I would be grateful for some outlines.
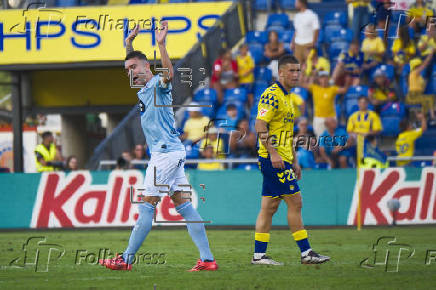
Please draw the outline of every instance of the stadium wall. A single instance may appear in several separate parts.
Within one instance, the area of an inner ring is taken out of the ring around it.
[[[101,172],[80,171],[70,173],[58,172],[39,174],[0,174],[0,181],[2,185],[0,199],[3,209],[0,213],[0,229],[23,228],[51,228],[132,226],[137,218],[137,206],[132,204],[130,200],[139,200],[138,191],[130,193],[130,186],[140,189],[145,173],[137,170]],[[383,171],[372,169],[362,171],[360,184],[362,217],[365,225],[384,225],[392,223],[392,215],[387,207],[387,201],[393,198],[398,198],[402,205],[396,216],[398,224],[419,224],[436,223],[436,205],[435,182],[436,168],[417,169],[390,168]],[[258,171],[229,170],[208,172],[196,170],[187,170],[187,175],[192,186],[191,197],[194,205],[199,211],[205,221],[211,221],[210,225],[254,225],[260,204],[260,191],[262,179]],[[351,169],[326,171],[304,171],[300,184],[303,197],[303,217],[306,225],[323,225],[328,226],[356,224],[358,189],[356,185],[356,172]],[[167,221],[179,221],[183,220],[176,212],[169,198],[165,197],[158,207],[155,225],[176,225]],[[283,203],[273,220],[273,225],[286,225],[286,208]]]

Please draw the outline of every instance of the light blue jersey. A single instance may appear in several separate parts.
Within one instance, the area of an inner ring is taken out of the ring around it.
[[[156,75],[151,79],[147,83],[137,94],[140,101],[139,103],[141,118],[141,124],[150,152],[162,152],[162,153],[178,151],[185,151],[184,147],[179,138],[179,134],[175,128],[175,122],[173,108],[171,107],[161,107],[155,106],[155,98],[156,100],[156,105],[172,105],[172,97],[171,92],[172,88],[171,83],[165,84],[160,81],[160,75]],[[156,98],[153,96],[156,88]]]

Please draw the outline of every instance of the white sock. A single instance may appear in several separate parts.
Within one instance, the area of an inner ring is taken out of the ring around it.
[[[262,258],[265,254],[266,253],[254,253],[253,258],[257,260]]]
[[[304,256],[308,254],[312,249],[310,247],[309,249],[301,253],[301,256]]]

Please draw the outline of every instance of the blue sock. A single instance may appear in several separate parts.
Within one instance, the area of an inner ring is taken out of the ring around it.
[[[193,241],[197,247],[200,253],[200,257],[202,261],[207,260],[213,261],[214,259],[209,247],[209,244],[205,229],[204,223],[187,223],[187,228],[190,235]],[[186,221],[203,221],[197,210],[193,208],[191,202],[186,202],[176,207],[176,211],[183,216]]]
[[[141,246],[146,237],[150,231],[152,227],[152,223],[155,211],[155,207],[149,203],[146,202],[139,205],[139,216],[137,221],[131,233],[128,246],[126,250],[125,250],[123,254],[123,258],[126,263],[130,264],[134,263],[135,255]]]

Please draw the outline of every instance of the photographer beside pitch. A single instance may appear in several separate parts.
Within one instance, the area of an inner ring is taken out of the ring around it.
[[[151,155],[144,182],[145,189],[143,203],[139,204],[139,217],[131,233],[128,245],[123,255],[119,255],[113,259],[102,259],[98,262],[107,268],[114,270],[131,270],[135,255],[150,231],[157,204],[165,194],[157,184],[169,185],[169,194],[174,204],[176,210],[187,222],[187,229],[200,254],[197,264],[189,271],[217,270],[218,266],[210,250],[204,224],[197,222],[202,220],[198,212],[189,201],[182,197],[183,185],[189,184],[184,171],[184,164],[186,156],[185,148],[181,142],[178,131],[174,128],[174,113],[172,108],[171,81],[173,74],[173,68],[165,46],[165,41],[168,30],[168,23],[163,20],[161,29],[156,31],[156,37],[161,57],[162,67],[166,69],[162,76],[158,75],[153,75],[146,57],[142,52],[133,50],[132,42],[138,33],[139,27],[135,27],[126,40],[126,47],[125,70],[134,83],[143,87],[137,93],[139,101],[141,124],[147,144],[150,149]]]
[[[288,209],[287,213],[288,221],[293,237],[301,251],[301,264],[317,264],[329,261],[331,257],[320,255],[312,250],[309,243],[307,232],[304,228],[301,214],[302,202],[301,195],[297,180],[301,178],[301,169],[298,163],[293,145],[294,111],[292,103],[290,90],[298,84],[300,73],[300,65],[295,57],[291,55],[284,55],[279,60],[278,64],[279,80],[264,91],[259,102],[255,128],[260,140],[259,151],[259,164],[263,178],[261,208],[256,222],[255,235],[255,249],[251,264],[282,265],[266,255],[267,246],[270,238],[270,232],[273,216],[277,210],[282,199],[287,203]]]

